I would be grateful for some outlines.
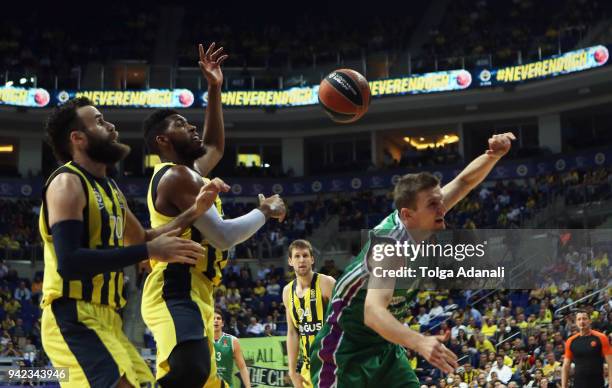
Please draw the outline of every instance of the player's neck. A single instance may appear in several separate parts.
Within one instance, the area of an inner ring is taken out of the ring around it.
[[[190,168],[193,168],[194,162],[193,160],[185,160],[178,155],[174,153],[170,154],[172,155],[166,155],[161,157],[162,162],[170,162],[178,165],[182,165],[186,166]]]
[[[222,337],[223,333],[222,331],[215,331],[214,334],[214,340],[216,341],[220,339]]]
[[[300,287],[303,289],[310,287],[314,273],[315,272],[311,271],[306,275],[302,276],[297,276],[297,281]]]
[[[580,335],[583,336],[589,335],[591,332],[591,328],[584,328],[586,329],[581,329],[580,331]]]
[[[418,244],[422,241],[426,240],[431,236],[431,232],[424,231],[416,229],[408,229],[408,231],[414,242]]]
[[[80,153],[76,153],[73,158],[73,161],[83,168],[88,172],[94,176],[101,178],[107,176],[107,164],[101,163],[94,161],[90,158]]]

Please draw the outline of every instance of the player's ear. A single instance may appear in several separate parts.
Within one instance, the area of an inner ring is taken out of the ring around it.
[[[70,142],[74,143],[78,143],[83,141],[87,138],[84,132],[76,129],[75,129],[71,131],[69,135]]]
[[[167,136],[163,135],[157,135],[155,138],[155,142],[159,145],[166,144],[168,143],[168,139]]]
[[[399,212],[401,221],[402,220],[405,221],[413,217],[414,210],[407,208],[401,208]]]

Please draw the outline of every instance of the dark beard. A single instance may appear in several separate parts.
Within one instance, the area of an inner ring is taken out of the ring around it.
[[[90,134],[86,131],[86,135],[88,139],[88,146],[86,150],[87,154],[93,161],[107,165],[113,165],[122,160],[129,154],[131,148],[127,145],[122,143],[116,143],[109,140],[103,140]]]
[[[191,141],[185,142],[178,142],[171,139],[172,144],[174,148],[176,155],[187,165],[191,166],[195,160],[201,157],[206,154],[206,150],[203,146],[197,147]]]

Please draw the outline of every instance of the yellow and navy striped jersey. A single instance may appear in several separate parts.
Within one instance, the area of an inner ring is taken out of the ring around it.
[[[200,272],[215,285],[220,284],[223,269],[227,263],[227,252],[223,252],[208,244],[195,227],[185,229],[181,236],[183,238],[192,240],[201,243],[205,250],[204,257],[197,262],[194,270]],[[155,207],[155,203],[157,196],[157,189],[163,175],[175,164],[167,162],[156,165],[152,176],[147,197],[147,202],[152,228],[156,228],[167,224],[172,221],[175,217],[162,214]],[[189,267],[182,264],[169,264],[165,262],[160,262],[151,257],[150,263],[152,271],[157,271],[164,270],[169,266],[180,268]],[[222,218],[223,214],[220,197],[216,197],[215,207]],[[210,180],[202,178],[205,185]]]
[[[90,249],[107,249],[120,248],[124,246],[124,228],[126,220],[127,205],[114,180],[110,178],[101,178],[95,177],[83,168],[74,162],[68,162],[54,171],[47,181],[43,189],[43,204],[41,208],[39,220],[39,228],[44,247],[44,273],[42,307],[49,305],[53,300],[63,297],[80,300],[88,301],[95,304],[107,305],[113,308],[122,308],[126,302],[124,291],[124,275],[122,270],[107,272],[78,280],[64,280],[57,271],[58,262],[48,221],[48,211],[45,201],[45,196],[48,186],[55,177],[62,173],[71,173],[78,176],[86,196],[86,205],[83,211],[83,218],[84,230],[82,242],[82,247]]]
[[[311,347],[318,332],[323,327],[324,309],[319,273],[314,272],[311,282],[310,287],[304,291],[304,296],[300,298],[297,294],[297,279],[292,280],[288,286],[290,290],[290,303],[292,323],[299,333],[302,355],[306,364],[310,364],[309,358]]]

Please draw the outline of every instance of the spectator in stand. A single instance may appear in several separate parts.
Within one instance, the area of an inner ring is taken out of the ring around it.
[[[512,377],[512,372],[511,368],[504,364],[504,356],[499,354],[496,357],[496,362],[491,368],[487,382],[488,381],[495,381],[492,376],[496,375],[499,380],[506,384],[509,382]]]
[[[274,300],[278,300],[279,299],[281,295],[282,287],[278,284],[278,280],[276,276],[272,276],[270,280],[270,282],[266,288],[267,294],[273,298]]]
[[[257,337],[261,336],[264,332],[265,328],[264,327],[259,321],[257,317],[253,316],[250,318],[250,322],[246,329],[246,334],[249,336]]]
[[[561,365],[561,363],[555,359],[555,354],[551,352],[546,354],[546,361],[544,366],[542,370],[544,376],[548,378],[553,376],[556,371],[560,369]]]
[[[20,357],[23,355],[22,354],[19,350],[15,348],[13,342],[9,341],[5,350],[0,353],[1,356],[6,357]]]
[[[481,331],[487,338],[493,338],[495,335],[498,329],[497,325],[495,324],[493,319],[489,317],[485,317],[485,322],[482,326]]]
[[[264,324],[264,329],[263,336],[266,337],[270,337],[276,335],[271,326],[272,325],[267,324],[265,326]]]
[[[269,326],[272,332],[272,333],[276,333],[277,328],[277,324],[275,323],[275,319],[273,315],[268,315],[265,324],[265,326]]]
[[[266,294],[266,288],[262,280],[257,280],[256,285],[256,286],[253,291],[256,297],[261,298]]]
[[[21,304],[16,300],[9,297],[7,301],[4,304],[4,309],[6,313],[10,316],[12,316],[16,314],[20,309],[21,308]]]
[[[22,303],[25,301],[29,301],[31,298],[31,294],[30,290],[26,287],[25,281],[21,281],[18,288],[15,289],[14,296],[15,300],[16,300]]]
[[[244,330],[244,329],[243,325],[239,323],[235,316],[231,316],[229,324],[227,326],[228,333],[236,337],[240,337],[243,336]]]

